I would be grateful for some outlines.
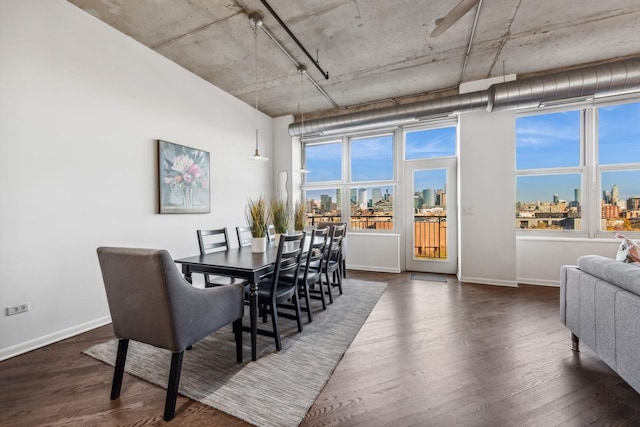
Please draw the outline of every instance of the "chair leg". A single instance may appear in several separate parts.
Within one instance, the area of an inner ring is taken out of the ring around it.
[[[274,301],[273,303],[272,301],[271,310],[272,323],[273,329],[275,342],[277,351],[280,351],[282,346],[281,345],[281,341],[278,324],[278,319],[277,308]]]
[[[311,303],[310,301],[309,288],[308,284],[305,283],[303,286],[304,286],[304,295],[306,307],[308,318],[309,323],[313,322]]]
[[[129,341],[128,339],[120,339],[119,341],[116,361],[113,378],[111,394],[111,400],[114,400],[118,398],[120,394],[124,371]]]
[[[236,348],[236,355],[238,363],[242,363],[243,359],[243,354],[242,331],[242,317],[233,322],[233,329],[235,338]]]
[[[342,278],[341,273],[339,268],[337,271],[337,286],[339,290],[339,294],[341,295],[343,294],[342,285]]]
[[[299,333],[303,331],[303,327],[301,317],[300,302],[298,294],[297,289],[292,298],[293,306],[294,304],[296,319]]]
[[[168,421],[174,418],[177,395],[179,385],[182,361],[184,352],[173,353],[172,356],[169,380],[168,382],[164,413],[164,420]]]
[[[319,279],[319,283],[320,297],[322,305],[322,309],[325,310],[327,309],[327,305],[324,291],[324,287],[322,278],[322,274],[320,274]]]
[[[325,273],[327,287],[327,291],[329,298],[329,304],[332,304],[333,302],[333,298],[331,290],[332,287],[330,279],[328,269]]]

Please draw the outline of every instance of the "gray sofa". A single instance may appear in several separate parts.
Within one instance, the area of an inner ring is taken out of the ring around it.
[[[578,351],[578,339],[587,345],[622,378],[640,394],[640,267],[635,265],[596,255],[579,257],[577,266],[562,266],[561,271],[560,314],[561,321],[569,328],[572,334],[572,348]]]

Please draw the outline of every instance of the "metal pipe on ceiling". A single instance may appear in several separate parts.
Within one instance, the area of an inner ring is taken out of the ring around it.
[[[260,27],[261,29],[295,66],[297,71],[302,65],[284,48],[284,47],[276,38],[267,27],[263,23]],[[306,77],[321,94],[331,103],[334,108],[338,108],[340,107],[331,97],[309,74],[310,73],[305,73]]]
[[[276,12],[271,7],[266,0],[260,0],[261,2],[267,9],[282,27],[303,52],[322,74],[326,78],[324,79],[329,79],[329,73],[324,71],[320,66],[318,61],[313,59],[313,58],[300,42],[294,35],[288,27],[282,20]]]
[[[562,72],[493,85],[489,89],[489,102],[487,106],[487,111],[496,111],[535,107],[539,107],[545,103],[569,99],[585,99],[640,91],[640,57],[621,61],[593,66]]]
[[[448,114],[485,110],[490,111],[513,110],[521,108],[539,107],[549,102],[569,99],[607,96],[640,91],[640,57],[546,75],[492,85],[488,90],[377,109],[306,121],[303,128],[298,121],[289,125],[289,135],[294,136],[333,133],[388,124],[409,123],[420,119]]]
[[[459,112],[480,111],[485,109],[488,101],[488,95],[487,91],[471,93],[439,98],[378,109],[357,112],[331,117],[306,121],[304,127],[298,122],[289,125],[289,135],[296,136],[333,133],[348,130],[354,130],[371,126],[389,125],[421,120],[423,116],[449,114]]]

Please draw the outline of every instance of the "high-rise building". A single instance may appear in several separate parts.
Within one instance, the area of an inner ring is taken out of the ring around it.
[[[368,200],[367,189],[365,188],[360,188],[358,191],[358,205],[361,210],[366,210],[368,205]]]
[[[618,204],[619,198],[619,191],[617,185],[618,184],[614,184],[611,191],[611,201],[610,203],[614,205]]]
[[[321,213],[330,213],[332,209],[332,200],[331,196],[323,194],[322,196],[321,194]]]
[[[553,197],[553,203],[557,204],[558,202],[559,204],[559,196],[558,194],[554,194]]]
[[[380,188],[374,188],[372,191],[372,205],[375,206],[381,199],[382,201],[382,192]]]
[[[632,197],[627,199],[627,209],[630,210],[634,211],[636,210],[640,210],[640,197]]]
[[[431,207],[435,206],[435,199],[434,190],[432,189],[427,189],[423,190],[423,197],[424,203],[427,207]]]
[[[575,189],[574,190],[574,201],[578,203],[576,204],[580,204],[581,200],[581,189],[577,188]]]

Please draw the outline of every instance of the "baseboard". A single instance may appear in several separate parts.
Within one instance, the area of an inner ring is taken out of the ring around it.
[[[539,286],[560,287],[560,281],[558,280],[544,280],[532,278],[517,278],[517,282],[520,284],[535,285]]]
[[[462,276],[458,275],[458,280],[463,283],[469,283],[489,285],[493,285],[509,287],[518,287],[518,282],[514,280],[514,281],[501,280],[480,278],[476,277]]]
[[[48,345],[74,336],[111,323],[111,316],[106,316],[104,317],[59,331],[28,341],[4,349],[0,349],[0,361],[8,359]]]
[[[383,267],[364,266],[356,265],[347,265],[347,270],[351,269],[354,270],[367,271],[376,272],[395,273],[399,273],[401,272],[399,268]],[[347,273],[347,278],[348,276],[348,271]]]

